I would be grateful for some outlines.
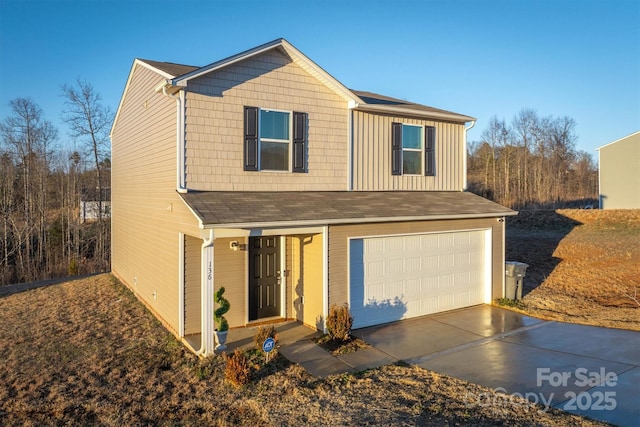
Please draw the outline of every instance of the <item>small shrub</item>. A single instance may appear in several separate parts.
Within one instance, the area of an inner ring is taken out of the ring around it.
[[[274,339],[277,345],[277,336],[275,328],[273,325],[266,325],[258,327],[258,328],[256,333],[254,337],[254,342],[258,350],[262,351],[262,346],[266,339],[270,337]],[[271,352],[271,356],[275,354],[276,350],[275,349]]]
[[[230,356],[225,356],[226,361],[225,374],[225,379],[238,387],[249,383],[251,376],[251,370],[249,361],[245,355],[240,349],[236,349]]]
[[[349,339],[353,322],[353,318],[350,313],[348,305],[346,302],[344,305],[340,306],[333,304],[330,308],[326,323],[328,335],[332,340],[339,341],[345,341]]]
[[[512,307],[520,309],[524,309],[526,308],[526,304],[521,300],[515,300],[507,298],[498,298],[497,300],[496,298],[496,303],[500,306]]]
[[[77,261],[74,257],[70,262],[68,268],[68,275],[71,276],[77,276],[79,273],[79,266]]]
[[[228,312],[230,308],[230,304],[228,300],[224,298],[225,288],[221,286],[214,294],[214,302],[221,306],[214,311],[214,322],[215,322],[217,331],[223,332],[228,330],[228,323],[224,315]]]

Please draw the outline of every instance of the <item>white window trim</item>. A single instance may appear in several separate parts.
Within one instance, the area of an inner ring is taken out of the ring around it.
[[[416,127],[420,128],[421,136],[421,149],[408,148],[404,148],[404,137],[402,140],[402,151],[403,155],[402,160],[402,176],[424,176],[425,172],[425,140],[426,136],[424,126],[417,124],[413,124],[401,123],[403,129],[405,126]],[[420,173],[414,174],[404,173],[404,151],[421,152],[421,157],[420,155],[421,166]]]
[[[293,112],[294,111],[259,107],[258,110],[258,169],[260,172],[281,173],[292,173],[293,139]],[[270,112],[279,112],[288,114],[288,119],[289,131],[288,133],[289,137],[287,141],[288,145],[288,170],[281,170],[263,169],[262,164],[262,141],[280,143],[284,144],[286,140],[268,138],[262,138],[261,133],[261,119],[263,111]]]

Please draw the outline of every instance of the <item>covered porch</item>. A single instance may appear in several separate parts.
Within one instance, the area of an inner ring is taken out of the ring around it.
[[[304,325],[301,321],[288,320],[282,322],[272,323],[276,330],[279,345],[283,345],[292,344],[300,341],[307,340],[322,336],[323,333]],[[231,353],[236,349],[247,350],[255,348],[254,337],[258,329],[262,325],[258,325],[230,328],[228,335],[226,352]],[[184,338],[185,344],[195,353],[200,346],[201,340],[201,334],[193,334]]]

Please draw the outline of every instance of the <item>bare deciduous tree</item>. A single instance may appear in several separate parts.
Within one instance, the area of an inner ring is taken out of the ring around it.
[[[590,155],[584,152],[576,152],[575,121],[569,117],[541,117],[532,109],[524,108],[513,119],[510,126],[493,115],[481,136],[481,141],[471,144],[470,156],[468,164],[469,188],[500,203],[517,208],[539,206],[557,207],[579,203],[583,205],[591,204],[597,197],[597,169]]]
[[[112,120],[112,115],[108,108],[102,104],[101,95],[96,92],[91,84],[78,78],[73,86],[66,84],[62,86],[62,93],[65,100],[66,109],[64,113],[64,119],[69,126],[73,137],[77,138],[85,144],[89,156],[93,159],[96,176],[95,186],[98,205],[98,234],[96,244],[96,255],[105,261],[103,268],[107,269],[109,265],[108,236],[108,223],[103,219],[105,189],[106,185],[103,173],[109,150],[109,131]]]

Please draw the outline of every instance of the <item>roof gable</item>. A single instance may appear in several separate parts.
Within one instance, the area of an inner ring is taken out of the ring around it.
[[[167,81],[167,84],[174,87],[184,87],[189,80],[196,78],[208,73],[215,71],[256,56],[271,50],[278,49],[292,60],[295,64],[299,66],[326,86],[331,90],[348,102],[362,102],[356,95],[323,69],[288,42],[285,39],[281,38],[273,41],[256,47],[183,74]]]
[[[127,94],[131,80],[136,68],[140,66],[156,72],[164,80],[156,88],[157,92],[165,90],[170,94],[177,92],[186,86],[188,81],[275,49],[290,58],[293,62],[311,75],[347,102],[350,109],[375,113],[392,114],[451,121],[461,123],[476,121],[474,117],[464,115],[382,95],[370,92],[350,90],[282,37],[267,43],[201,67],[142,59],[135,59],[133,64],[111,128],[112,134],[117,123],[122,105]]]
[[[110,132],[112,134],[117,124],[122,107],[130,87],[130,85],[137,67],[142,67],[157,73],[161,77],[168,79],[173,78],[178,75],[183,74],[197,68],[192,66],[163,62],[135,58],[133,62],[118,106]]]

